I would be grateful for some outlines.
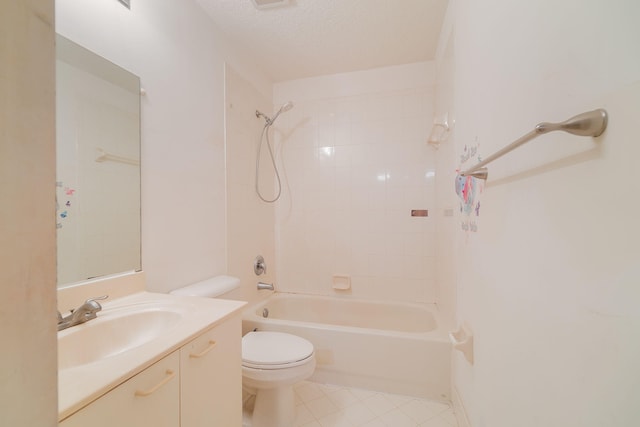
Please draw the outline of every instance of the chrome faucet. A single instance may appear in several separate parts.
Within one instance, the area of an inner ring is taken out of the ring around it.
[[[104,296],[89,299],[84,302],[80,307],[70,310],[70,315],[63,317],[58,310],[58,331],[60,331],[79,324],[84,323],[97,317],[97,312],[102,311],[102,306],[96,301],[107,299],[109,295],[102,295]]]
[[[258,282],[257,287],[258,290],[274,290],[274,285],[272,284],[262,282]]]

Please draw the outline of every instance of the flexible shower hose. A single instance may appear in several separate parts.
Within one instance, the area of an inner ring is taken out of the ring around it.
[[[261,200],[267,203],[273,203],[279,199],[281,195],[282,187],[278,169],[275,160],[269,137],[269,133],[268,131],[271,124],[266,123],[261,134],[260,141],[258,147],[257,155],[256,160],[255,183],[255,189],[256,193]],[[277,181],[278,187],[277,193],[275,198],[269,200],[262,196],[259,187],[259,171],[260,167],[261,149],[264,138],[265,140],[265,134],[266,136],[267,145]]]

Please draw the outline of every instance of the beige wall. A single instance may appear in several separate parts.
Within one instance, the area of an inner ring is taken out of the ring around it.
[[[57,398],[55,306],[55,195],[54,49],[53,2],[48,0],[31,0],[0,3],[0,62],[2,70],[0,74],[0,199],[0,261],[0,335],[3,341],[0,356],[0,426],[57,426]]]
[[[465,145],[478,145],[479,154],[485,157],[527,132],[539,121],[560,121],[578,113],[603,106],[611,113],[607,132],[596,140],[558,133],[540,137],[490,165],[488,182],[483,192],[477,233],[468,233],[461,229],[462,215],[456,215],[455,244],[458,322],[468,321],[475,335],[475,363],[472,367],[458,354],[453,355],[454,385],[466,407],[473,427],[542,426],[600,427],[640,425],[638,398],[640,347],[640,288],[637,180],[635,170],[640,153],[636,128],[640,111],[640,56],[638,52],[640,3],[622,0],[603,2],[577,0],[522,2],[503,0],[457,0],[450,3],[454,10],[454,93],[449,99],[455,106],[454,157],[448,168],[457,168]]]
[[[451,30],[451,13],[446,16],[441,35],[440,46],[436,60],[435,115],[439,119],[446,117],[450,129],[442,135],[442,140],[439,144],[436,155],[436,208],[434,212],[434,217],[436,221],[436,268],[439,308],[446,316],[446,320],[451,323],[455,314],[456,292],[456,273],[454,237],[460,226],[455,214],[459,209],[457,196],[452,189],[456,174],[456,168],[450,166],[456,164],[456,152],[454,144],[456,129],[455,123],[454,88],[454,37]]]
[[[249,82],[243,78],[231,67],[227,65],[225,74],[226,88],[225,104],[226,112],[226,175],[227,197],[227,236],[228,274],[241,278],[241,288],[226,297],[239,299],[252,302],[269,295],[268,291],[257,291],[257,281],[274,283],[276,271],[274,233],[274,205],[260,201],[255,191],[255,175],[257,148],[264,125],[264,119],[256,117],[255,111],[259,110],[271,116],[272,103],[270,98],[263,95]],[[265,144],[261,153],[261,187],[269,200],[273,197],[274,174]],[[257,277],[252,269],[256,255],[263,255],[267,268],[267,273]]]
[[[56,29],[62,35],[108,59],[139,76],[147,94],[142,100],[142,266],[146,273],[148,290],[164,292],[213,276],[227,273],[224,122],[224,66],[227,61],[262,93],[271,93],[271,83],[250,60],[242,55],[242,49],[228,42],[194,1],[135,1],[130,10],[115,1],[89,0],[56,0]]]

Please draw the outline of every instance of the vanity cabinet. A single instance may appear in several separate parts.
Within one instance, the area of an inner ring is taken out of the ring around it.
[[[239,317],[237,321],[228,321],[198,337],[180,349],[181,427],[240,427],[242,423],[242,404],[241,400],[242,390],[241,351],[241,322]]]
[[[138,427],[143,426],[166,427],[174,427],[179,426],[180,414],[179,351],[175,351],[82,409],[60,423],[59,427]]]
[[[236,315],[200,335],[180,348],[131,378],[59,423],[59,427],[139,427],[143,426],[164,427],[240,427],[242,423],[241,316]]]

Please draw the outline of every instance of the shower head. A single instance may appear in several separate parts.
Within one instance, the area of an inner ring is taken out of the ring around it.
[[[280,110],[283,112],[285,112],[291,110],[294,106],[293,102],[291,101],[289,101],[287,102],[281,106]]]
[[[270,118],[263,113],[258,110],[256,110],[256,117],[263,117],[267,123],[265,124],[269,126],[272,125],[281,113],[284,112],[288,111],[292,109],[294,105],[292,101],[288,101],[280,107],[280,108],[277,112],[273,117],[274,118]]]
[[[270,124],[273,124],[278,117],[282,112],[284,112],[288,111],[292,109],[294,105],[293,104],[291,101],[288,101],[280,107],[280,108],[272,119]]]

